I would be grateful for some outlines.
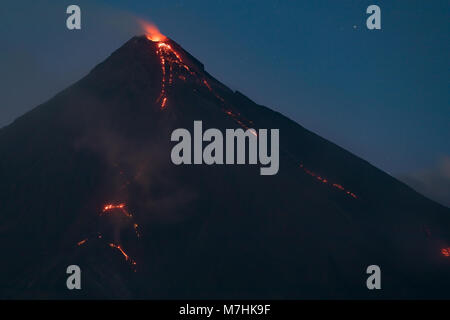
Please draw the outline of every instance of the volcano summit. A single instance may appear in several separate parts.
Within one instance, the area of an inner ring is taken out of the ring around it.
[[[443,249],[450,247],[450,210],[424,197],[397,180],[336,145],[318,136],[278,113],[255,103],[239,92],[234,92],[207,73],[200,62],[169,38],[149,36],[133,37],[81,80],[0,130],[0,241],[3,259],[0,268],[0,298],[286,298],[450,298],[450,260]],[[282,136],[279,147],[279,170],[276,175],[259,176],[259,168],[251,165],[227,166],[176,166],[171,161],[171,133],[178,128],[190,128],[195,120],[201,120],[204,126],[224,131],[228,128],[278,128]],[[82,290],[66,290],[66,267],[74,264],[80,266],[82,273]],[[367,290],[368,265],[381,266],[382,290]]]

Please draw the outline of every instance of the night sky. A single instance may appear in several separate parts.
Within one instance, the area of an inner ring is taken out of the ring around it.
[[[207,71],[234,90],[239,90],[253,100],[282,113],[314,132],[336,143],[434,199],[450,207],[450,131],[449,54],[450,4],[449,0],[417,1],[352,1],[348,0],[280,1],[148,1],[42,1],[17,1],[3,0],[0,15],[0,128],[7,124],[84,76],[97,64],[134,35],[142,34],[136,21],[137,16],[154,22],[164,34],[176,41],[203,63]],[[66,7],[71,4],[79,4],[82,12],[82,30],[70,31],[66,28]],[[366,7],[376,3],[381,9],[382,30],[367,30],[366,25]]]

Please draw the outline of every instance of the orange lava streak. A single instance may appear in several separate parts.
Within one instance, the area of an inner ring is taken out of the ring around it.
[[[120,245],[116,245],[113,243],[109,243],[109,245],[110,247],[118,249],[122,254],[125,258],[127,260],[129,260],[129,257],[121,247]]]
[[[346,190],[339,184],[334,183],[333,185],[332,183],[332,186],[341,190]]]
[[[112,210],[116,209],[120,209],[123,214],[128,217],[130,218],[133,216],[128,212],[127,212],[125,208],[125,204],[123,203],[121,203],[117,205],[109,204],[108,204],[103,207],[102,213],[105,213]]]
[[[251,128],[245,124],[240,120],[238,119],[238,115],[235,114],[231,111],[227,110],[223,111],[228,115],[237,123],[244,129],[246,130],[250,130],[250,131],[253,135],[257,137],[258,135],[255,129]]]
[[[78,246],[80,246],[87,242],[88,239],[86,239],[88,238],[84,239],[78,242],[77,245]]]
[[[204,79],[203,81],[204,85],[208,88],[209,91],[212,91],[212,89],[208,82]]]
[[[223,103],[226,101],[219,95],[215,92],[213,90],[209,83],[204,79],[203,78],[203,83],[207,88],[208,90],[214,94],[217,99],[218,99]]]
[[[441,249],[441,252],[443,256],[449,257],[450,255],[450,247],[446,248]]]
[[[300,168],[301,168],[309,175],[316,178],[318,180],[333,187],[345,192],[348,195],[356,199],[358,198],[354,193],[347,190],[341,185],[336,183],[332,183],[328,180],[319,176],[313,172],[307,169],[302,165],[304,164],[300,164]]]
[[[114,248],[120,251],[123,256],[124,256],[126,261],[129,261],[132,265],[136,265],[136,262],[127,255],[125,251],[124,251],[120,245],[117,245],[113,243],[109,243],[109,246],[112,248]]]
[[[161,43],[158,43],[158,48],[165,49],[165,50],[170,52],[175,55],[179,62],[182,63],[184,63],[183,62],[180,55],[168,44],[163,42],[159,42]],[[186,67],[189,69],[187,66]]]
[[[187,64],[183,62],[181,55],[173,49],[171,45],[162,40],[158,41],[157,48],[156,52],[160,58],[162,71],[161,90],[160,94],[156,102],[161,102],[161,109],[165,108],[167,104],[166,87],[173,84],[173,75],[174,65],[184,69],[192,76],[196,75],[196,72],[192,71]],[[204,78],[202,81],[211,93],[212,91],[216,97],[216,98],[224,102],[224,99],[215,93],[214,92],[208,82]],[[179,74],[178,78],[186,82],[186,77]],[[169,71],[166,70],[167,64],[169,65]]]
[[[133,228],[134,226],[135,232],[137,237],[139,238],[141,237],[140,233],[138,229],[139,228],[138,224],[134,223]]]
[[[161,108],[165,108],[167,101],[167,97],[164,97],[161,104]]]
[[[161,101],[161,108],[165,107],[167,102],[166,91],[166,59],[164,55],[163,48],[165,48],[169,46],[164,43],[160,42],[158,45],[157,53],[160,57],[161,62],[162,74],[161,87],[161,91],[157,101]],[[171,84],[173,76],[172,75],[172,64],[170,64],[169,84]]]
[[[161,107],[162,109],[165,105],[164,99],[166,99],[165,94],[166,73],[165,64],[165,59],[160,50],[158,48],[157,53],[160,55],[162,72],[161,89],[161,91],[157,101],[159,101],[163,98],[164,106],[162,102]]]
[[[172,85],[174,76],[173,74],[174,70],[174,66],[185,69],[191,76],[196,74],[184,63],[182,58],[178,52],[173,49],[171,45],[162,41],[158,41],[157,48],[156,52],[160,58],[162,71],[161,90],[160,94],[156,102],[161,102],[161,110],[167,106],[167,90],[166,92],[167,85]],[[187,78],[182,79],[180,75],[179,78],[185,81]],[[166,69],[168,64],[168,71]]]
[[[103,213],[104,212],[114,209],[121,209],[125,207],[125,205],[126,204],[122,203],[117,205],[109,204],[105,205],[103,209]]]

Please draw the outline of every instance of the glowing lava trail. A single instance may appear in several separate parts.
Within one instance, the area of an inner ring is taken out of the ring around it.
[[[156,52],[160,59],[162,72],[161,89],[160,94],[156,102],[161,102],[161,109],[165,108],[167,104],[167,85],[172,85],[173,81],[173,75],[175,67],[180,68],[191,75],[196,75],[183,61],[179,53],[174,50],[171,45],[158,40]],[[147,36],[148,39],[154,41],[152,37]],[[178,76],[181,77],[187,78],[184,76]]]
[[[173,84],[173,73],[176,67],[184,72],[186,74],[178,74],[178,78],[186,82],[186,75],[196,76],[196,80],[198,81],[221,102],[223,110],[229,117],[245,130],[251,130],[252,134],[257,136],[256,130],[252,128],[253,122],[247,120],[238,113],[233,112],[230,108],[226,108],[226,102],[220,95],[215,92],[210,84],[203,75],[199,75],[194,71],[190,69],[188,65],[184,62],[180,54],[174,50],[170,44],[168,44],[168,38],[161,33],[155,25],[141,21],[141,24],[146,34],[147,39],[157,43],[157,48],[156,52],[160,59],[162,71],[161,90],[157,102],[160,103],[161,109],[164,109],[167,105],[168,100],[167,95],[167,86]],[[318,175],[304,167],[302,163],[299,168],[302,168],[304,172],[320,181],[320,182],[343,192],[354,199],[358,198],[354,193],[346,189],[340,184],[336,183],[332,183],[327,179]]]
[[[446,248],[441,249],[441,254],[446,257],[450,257],[450,247]]]
[[[139,230],[139,225],[135,223],[134,223],[133,227],[135,231],[137,237],[140,238],[141,236]]]
[[[141,237],[139,229],[139,225],[133,221],[134,220],[133,215],[129,213],[126,209],[126,203],[112,204],[111,203],[103,206],[103,208],[99,215],[102,216],[110,214],[115,210],[119,210],[123,215],[132,220],[133,226],[137,239]],[[133,271],[136,272],[135,265],[136,267],[136,261],[131,258],[125,251],[120,244],[116,244],[112,242],[107,242],[109,247],[113,248],[117,250],[124,256],[126,261],[130,263],[133,268]],[[96,239],[99,241],[104,241],[103,236],[100,232],[97,232],[95,237],[91,237],[95,240]],[[87,243],[90,238],[85,238],[77,243],[77,246],[81,246]]]
[[[117,204],[119,205],[108,204],[103,207],[102,213],[99,214],[101,215],[108,214],[112,210],[116,209],[120,209],[123,214],[128,217],[130,218],[134,217],[125,209],[125,204],[123,203]]]
[[[117,204],[119,205],[108,204],[104,206],[102,211],[100,214],[101,216],[109,213],[113,210],[117,209],[121,211],[126,217],[133,219],[133,215],[126,210],[125,207],[126,205],[123,203]],[[141,236],[140,232],[139,231],[139,226],[137,223],[133,222],[133,227],[135,231],[137,237],[140,238]]]
[[[160,104],[161,109],[163,109],[167,106],[168,100],[167,94],[168,86],[173,85],[174,73],[175,70],[179,70],[178,79],[186,81],[186,75],[196,76],[196,80],[200,80],[205,87],[216,96],[216,98],[224,102],[224,99],[215,93],[205,78],[194,71],[184,62],[181,56],[168,42],[168,38],[161,33],[155,25],[143,21],[139,21],[146,35],[147,39],[157,43],[157,47],[156,52],[159,57],[161,66],[162,76],[160,93],[156,101]]]
[[[238,124],[245,130],[250,130],[250,131],[253,135],[257,136],[257,133],[255,129],[251,128],[247,125],[241,120],[239,119],[239,115],[241,114],[236,114],[229,110],[224,110],[224,112],[228,115]]]
[[[112,248],[116,249],[124,256],[125,260],[131,264],[132,266],[136,266],[136,262],[124,251],[120,245],[117,245],[113,243],[109,243],[109,246]]]
[[[301,167],[304,171],[304,172],[322,182],[323,183],[333,187],[344,192],[348,195],[355,199],[359,198],[351,191],[345,189],[342,185],[335,183],[331,183],[328,179],[324,178],[309,170],[304,167],[303,164],[300,164],[300,169]]]
[[[88,238],[84,239],[78,242],[77,245],[78,246],[80,246],[86,243],[88,239],[86,239]]]

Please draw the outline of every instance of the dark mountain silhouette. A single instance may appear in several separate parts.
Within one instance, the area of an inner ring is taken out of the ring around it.
[[[377,168],[274,111],[253,102],[241,93],[232,91],[207,73],[202,64],[171,40],[153,42],[142,36],[130,40],[78,82],[0,131],[0,248],[2,256],[0,271],[0,297],[5,298],[450,298],[450,259],[445,248],[450,247],[450,210],[424,197]],[[280,170],[276,176],[260,176],[259,166],[243,165],[173,165],[170,159],[170,135],[175,128],[193,128],[193,120],[203,120],[203,128],[278,128],[280,132]],[[73,264],[80,265],[82,272],[82,290],[67,290],[66,285],[66,267]],[[366,267],[374,264],[382,268],[382,291],[366,289]]]

